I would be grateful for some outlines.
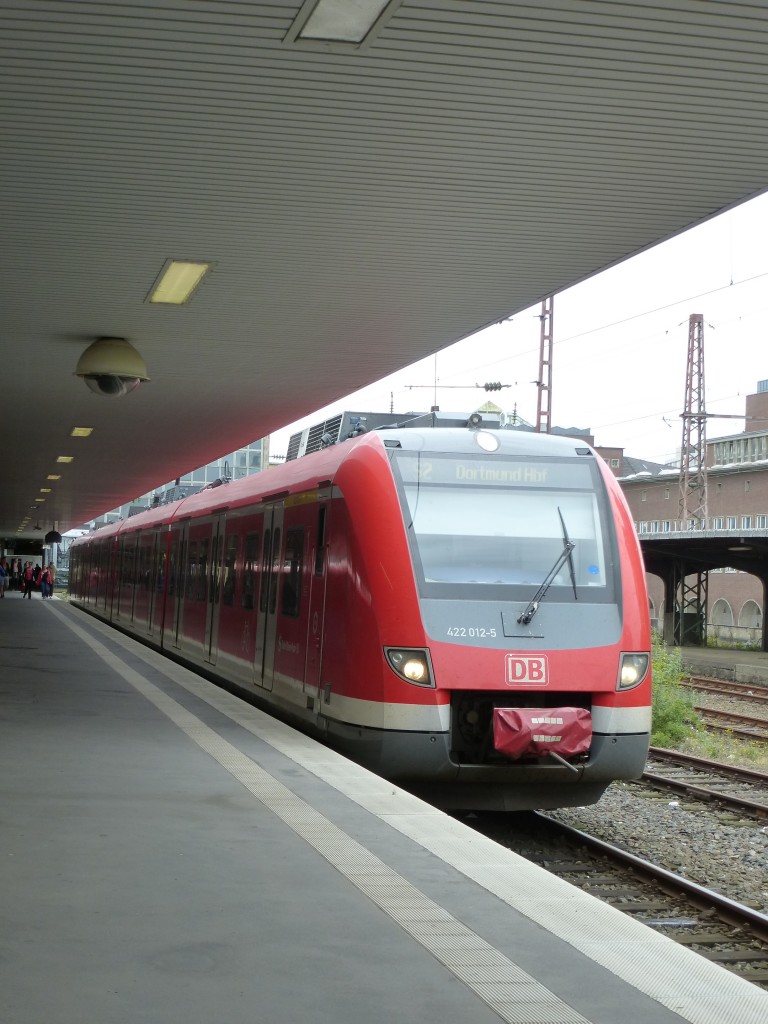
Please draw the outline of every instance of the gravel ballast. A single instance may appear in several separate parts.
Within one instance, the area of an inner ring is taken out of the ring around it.
[[[629,783],[614,783],[596,805],[548,812],[551,817],[620,847],[631,853],[739,902],[768,914],[768,824],[738,817],[703,803],[699,804],[645,791]]]

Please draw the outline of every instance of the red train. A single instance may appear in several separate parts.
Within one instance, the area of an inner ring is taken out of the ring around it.
[[[612,780],[638,777],[646,762],[651,720],[650,628],[644,570],[634,528],[618,485],[594,450],[571,438],[471,427],[464,429],[384,428],[352,439],[271,470],[150,510],[79,539],[71,547],[70,594],[75,603],[132,635],[212,675],[250,691],[266,704],[362,764],[444,807],[518,810],[593,803]]]

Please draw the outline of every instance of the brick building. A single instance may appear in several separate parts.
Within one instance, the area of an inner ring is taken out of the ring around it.
[[[720,538],[732,535],[735,543],[745,544],[751,537],[768,537],[768,384],[768,380],[759,382],[757,392],[746,397],[744,432],[707,440],[707,521],[703,528]],[[622,449],[597,447],[598,451],[620,481],[640,536],[671,534],[691,529],[694,524],[681,522],[679,468],[626,457]],[[745,643],[757,643],[761,638],[766,597],[761,580],[745,572],[726,567],[709,571],[706,635]],[[663,585],[657,576],[648,576],[652,620],[658,628],[665,614]]]

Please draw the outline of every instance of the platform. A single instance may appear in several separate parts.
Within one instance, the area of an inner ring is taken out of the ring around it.
[[[704,647],[686,647],[680,648],[683,664],[690,673],[720,679],[768,686],[768,652]]]
[[[8,597],[0,603],[0,796],[2,863],[0,878],[0,1020],[5,1024],[177,1024],[182,1021],[216,1021],[225,1024],[391,1024],[396,1020],[432,1024],[682,1024],[763,1024],[768,1018],[768,994],[646,928],[443,814],[62,601]]]

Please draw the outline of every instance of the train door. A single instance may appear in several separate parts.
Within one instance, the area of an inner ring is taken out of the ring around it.
[[[253,683],[257,620],[259,602],[259,581],[261,561],[261,541],[263,533],[263,514],[256,514],[252,509],[235,515],[228,515],[222,547],[221,594],[218,617],[217,664],[229,677],[245,683]]]
[[[94,551],[95,606],[98,610],[111,615],[111,592],[115,584],[112,580],[112,575],[116,568],[116,564],[114,560],[113,540],[95,541]]]
[[[184,588],[179,597],[183,604],[179,623],[178,646],[196,658],[207,658],[208,625],[209,621],[208,602],[211,580],[210,564],[214,523],[210,520],[189,522],[186,533],[186,561],[183,567]]]
[[[318,507],[314,550],[311,556],[311,574],[309,584],[309,607],[305,673],[304,680],[304,691],[307,696],[318,700],[321,669],[323,624],[325,601],[326,565],[327,552],[326,547],[328,504],[322,504]]]
[[[119,601],[119,594],[121,566],[121,553],[117,536],[107,540],[103,555],[103,567],[106,573],[104,606],[105,612],[111,622],[117,616],[117,608]]]
[[[109,575],[112,568],[107,543],[102,541],[94,542],[93,563],[94,595],[94,603],[97,610],[106,611],[108,605]]]
[[[164,610],[168,568],[168,536],[167,526],[156,532],[151,572],[152,580],[149,615],[149,634],[155,638],[161,635],[163,627]]]
[[[154,575],[153,571],[157,534],[155,530],[143,531],[139,534],[136,558],[133,611],[132,620],[135,625],[143,627],[143,631],[147,633],[151,632],[151,610],[154,587]]]
[[[118,562],[119,569],[117,579],[116,607],[113,611],[114,618],[118,621],[131,623],[133,619],[134,598],[138,556],[138,542],[139,538],[137,534],[119,535],[118,544],[119,553]]]
[[[168,566],[167,570],[168,576],[166,594],[166,611],[163,623],[163,646],[176,648],[180,646],[181,621],[183,610],[183,598],[185,585],[184,570],[186,563],[188,520],[172,524],[169,545]]]
[[[209,573],[204,648],[204,659],[211,664],[215,664],[218,641],[221,575],[222,552],[224,547],[224,536],[225,524],[224,517],[220,516],[213,522],[210,545]]]
[[[276,625],[278,609],[278,591],[279,587],[284,509],[283,505],[266,508],[264,519],[264,540],[262,550],[262,565],[257,623],[257,638],[254,665],[254,683],[270,691],[273,687],[275,646],[277,632]]]

